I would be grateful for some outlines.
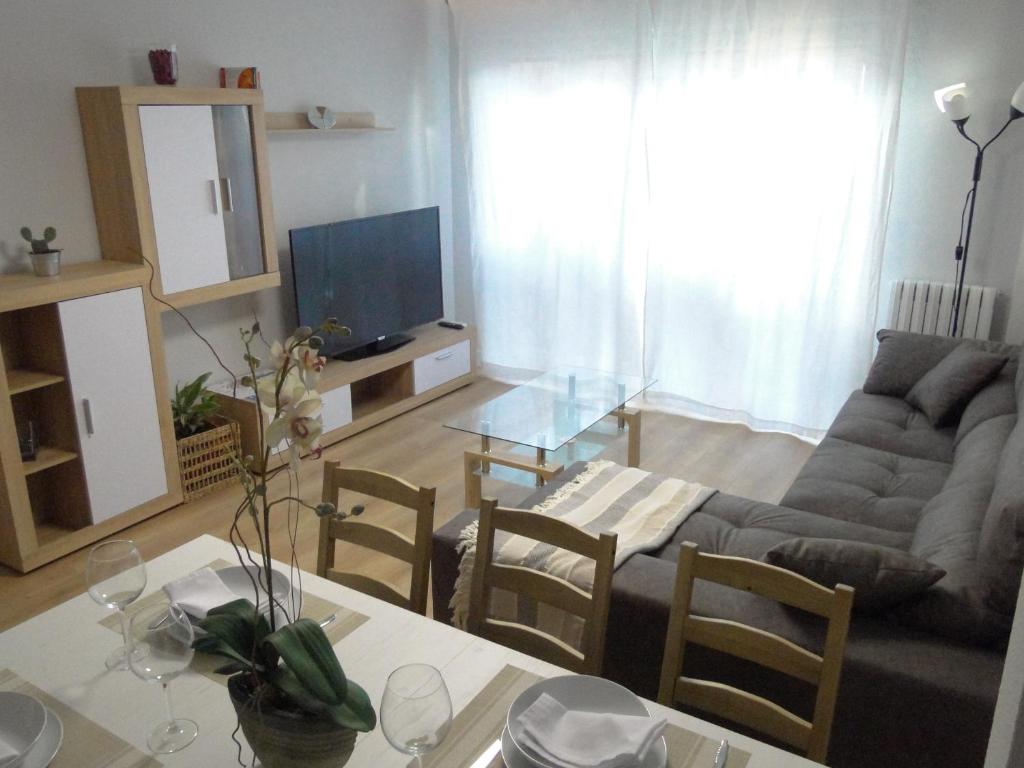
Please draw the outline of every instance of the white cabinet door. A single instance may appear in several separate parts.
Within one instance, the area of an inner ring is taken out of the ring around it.
[[[143,298],[139,287],[59,303],[59,313],[93,522],[98,523],[168,492]]]
[[[208,106],[140,106],[139,111],[162,286],[165,294],[226,282],[230,279],[222,206],[222,191],[215,139],[212,108]]]
[[[323,426],[323,432],[327,433],[352,423],[351,385],[345,385],[340,387],[320,393],[322,407],[321,411]]]
[[[414,394],[417,395],[471,372],[470,347],[470,340],[464,340],[435,353],[418,358],[414,362]]]

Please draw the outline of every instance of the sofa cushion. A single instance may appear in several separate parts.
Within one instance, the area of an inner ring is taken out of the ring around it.
[[[869,394],[855,390],[843,406],[827,433],[831,437],[907,457],[952,463],[955,432],[952,428],[936,429],[925,415],[905,401],[902,396],[897,397]]]
[[[933,427],[942,427],[957,422],[965,407],[976,394],[997,376],[1008,360],[1005,355],[998,355],[961,345],[955,349],[920,379],[905,397],[906,401],[926,414]]]
[[[798,537],[783,542],[770,549],[765,557],[766,562],[795,572],[831,589],[840,583],[855,588],[854,607],[865,612],[883,610],[919,593],[934,583],[945,574],[944,570],[927,561],[915,557],[904,551],[892,548],[852,541],[805,537]]]
[[[1024,421],[1018,420],[1006,444],[999,462],[992,495],[983,523],[979,553],[990,585],[989,604],[993,609],[1012,617],[1020,587],[1022,569],[1024,565]]]
[[[906,456],[827,436],[808,460],[782,500],[781,505],[880,529],[902,533],[905,539],[901,545],[883,541],[873,542],[906,548],[925,504],[941,490],[951,469],[951,464]],[[798,530],[798,535],[821,535]]]
[[[1019,346],[996,342],[954,338],[882,329],[877,334],[879,347],[863,387],[864,393],[904,398],[917,381],[957,347],[962,346],[1008,356],[1015,361],[1019,356]]]
[[[720,492],[708,500],[683,523],[665,548],[654,554],[659,558],[677,560],[680,543],[687,541],[694,542],[704,552],[761,560],[769,550],[784,541],[801,536],[861,541],[906,550],[911,540],[910,533],[893,531],[764,502],[760,502]]]
[[[915,600],[907,602],[896,609],[899,619],[923,630],[969,642],[984,644],[1004,642],[1009,632],[1009,618],[989,606],[990,581],[979,555],[982,532],[1005,446],[1016,422],[1016,416],[1004,416],[988,420],[970,432],[958,445],[952,470],[941,492],[925,506],[910,546],[910,553],[938,565],[946,571],[946,575]]]
[[[965,435],[982,423],[992,418],[1018,413],[1016,400],[1015,379],[1019,370],[1017,361],[1011,360],[994,380],[979,391],[966,407],[960,419],[957,429],[954,444],[958,445]]]

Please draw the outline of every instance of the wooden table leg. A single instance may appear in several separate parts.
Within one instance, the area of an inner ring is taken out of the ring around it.
[[[546,453],[543,465],[533,464],[514,454],[500,452],[487,454],[471,451],[465,451],[464,458],[465,501],[467,508],[478,508],[482,497],[482,478],[479,469],[483,461],[517,470],[534,474],[538,479],[538,485],[548,482],[564,470],[564,465],[546,462]]]

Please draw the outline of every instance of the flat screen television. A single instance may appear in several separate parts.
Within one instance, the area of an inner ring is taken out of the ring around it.
[[[297,312],[300,325],[315,327],[330,316],[352,329],[352,336],[325,338],[324,355],[350,360],[390,351],[413,339],[404,332],[415,327],[442,318],[443,311],[438,207],[426,208],[289,230]]]

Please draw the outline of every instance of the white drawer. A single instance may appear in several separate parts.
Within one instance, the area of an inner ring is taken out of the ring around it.
[[[417,395],[471,372],[470,351],[470,343],[468,339],[434,353],[418,358],[414,362],[414,394]]]
[[[350,424],[352,420],[351,390],[349,384],[321,393],[323,432],[326,433]]]

